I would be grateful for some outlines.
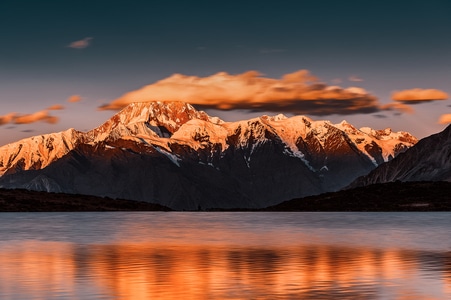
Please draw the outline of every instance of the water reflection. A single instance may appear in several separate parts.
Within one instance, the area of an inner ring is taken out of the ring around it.
[[[451,299],[451,253],[447,252],[365,247],[352,247],[332,245],[299,244],[283,246],[243,246],[227,244],[210,245],[163,243],[72,244],[64,242],[26,241],[13,241],[0,249],[0,299],[333,299]]]

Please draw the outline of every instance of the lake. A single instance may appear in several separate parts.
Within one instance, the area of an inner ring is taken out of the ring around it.
[[[0,213],[0,299],[231,299],[451,299],[451,213],[297,213],[225,212],[94,212],[90,213]]]

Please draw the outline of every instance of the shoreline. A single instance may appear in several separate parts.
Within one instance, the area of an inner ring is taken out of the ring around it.
[[[276,205],[261,209],[245,208],[211,208],[200,210],[180,210],[187,212],[428,212],[451,211],[451,182],[391,182],[328,193],[285,201]],[[0,189],[0,212],[80,212],[121,211],[177,211],[167,207],[149,202],[102,197],[87,195],[33,191],[22,189]]]

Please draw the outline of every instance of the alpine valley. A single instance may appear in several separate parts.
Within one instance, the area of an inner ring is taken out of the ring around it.
[[[417,143],[417,139],[406,132],[393,132],[389,129],[375,130],[366,127],[358,129],[345,121],[335,125],[328,121],[315,121],[304,116],[285,117],[284,115],[266,116],[238,122],[225,122],[182,102],[149,102],[130,104],[99,127],[87,132],[82,132],[71,129],[62,132],[32,137],[0,147],[0,187],[88,195],[144,201],[160,204],[178,210],[189,210],[223,208],[263,208],[288,200],[338,190],[348,185],[360,176],[367,174],[381,164],[391,160]]]

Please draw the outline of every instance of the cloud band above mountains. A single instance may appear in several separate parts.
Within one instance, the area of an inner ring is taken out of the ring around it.
[[[448,94],[440,90],[434,89],[425,89],[415,88],[413,89],[397,91],[392,93],[392,98],[393,100],[402,102],[406,104],[411,104],[441,100],[445,100],[449,98]]]
[[[47,109],[30,114],[20,115],[13,116],[15,117],[12,119],[12,123],[17,124],[28,124],[40,121],[45,122],[50,124],[54,124],[58,122],[59,118],[55,116],[50,115]]]
[[[33,113],[27,114],[20,114],[15,112],[11,112],[7,114],[0,116],[0,125],[11,124],[29,124],[37,122],[43,122],[51,124],[55,124],[59,122],[59,118],[50,114],[50,111],[63,110],[66,108],[62,105],[56,104],[50,106],[45,109]],[[82,99],[80,95],[71,95],[67,100],[67,102],[73,103],[81,101]]]
[[[107,104],[98,108],[102,110],[119,110],[133,102],[166,101],[182,101],[190,103],[204,109],[219,109],[223,110],[242,109],[254,111],[291,112],[297,114],[304,114],[317,115],[371,113],[383,110],[379,103],[377,98],[361,88],[354,87],[344,88],[337,86],[329,86],[321,82],[307,70],[301,70],[285,75],[279,79],[268,78],[255,71],[249,71],[241,74],[233,75],[223,72],[206,77],[188,76],[180,74],[175,74],[162,80],[127,93]]]
[[[50,115],[49,110],[59,110],[63,108],[56,105],[50,107],[47,109],[39,111],[29,114],[20,114],[12,112],[2,116],[0,116],[0,125],[11,124],[29,124],[37,122],[43,122],[51,124],[55,124],[59,122],[59,118],[55,116]]]
[[[16,115],[16,113],[8,113],[8,114],[1,116],[0,117],[0,125],[4,125],[9,123],[13,120]]]

